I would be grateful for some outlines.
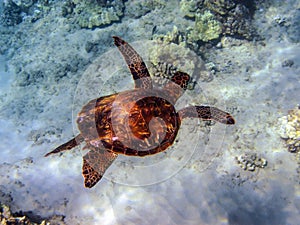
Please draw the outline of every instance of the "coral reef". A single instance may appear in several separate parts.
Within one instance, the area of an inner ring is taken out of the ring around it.
[[[218,38],[220,34],[225,35],[237,36],[242,37],[247,39],[251,39],[253,35],[253,29],[251,24],[252,14],[255,7],[253,3],[238,1],[228,0],[230,1],[218,0],[181,0],[180,5],[181,13],[186,17],[195,20],[195,24],[194,27],[189,27],[188,30],[193,30],[193,32],[190,36],[191,41],[196,41],[200,40],[206,42]],[[197,36],[198,32],[203,32],[207,34],[200,34]]]
[[[157,84],[161,86],[163,86],[167,81],[171,79],[171,78],[175,73],[179,69],[174,66],[175,65],[164,63],[166,62],[158,62],[158,64],[154,65],[153,63],[149,68],[150,71],[152,76],[153,81]],[[196,82],[192,77],[191,80],[189,82],[187,89],[189,90],[193,90],[196,84]]]
[[[279,132],[280,136],[284,141],[285,139],[286,146],[289,152],[294,153],[298,166],[296,170],[298,174],[299,177],[300,173],[300,106],[298,105],[297,107],[293,109],[288,111],[288,115],[282,117],[278,119],[279,127]]]
[[[150,72],[156,76],[154,79],[157,79],[159,75],[163,78],[170,78],[174,70],[178,70],[183,71],[191,75],[191,79],[189,84],[188,89],[193,89],[197,80],[206,81],[210,80],[211,75],[206,69],[203,61],[196,54],[196,53],[187,48],[181,45],[184,45],[184,41],[178,41],[182,44],[180,45],[169,42],[174,39],[169,39],[168,37],[162,40],[157,40],[157,44],[152,46],[150,49],[149,59],[153,66],[150,68]]]
[[[300,108],[299,106],[294,109],[288,111],[288,115],[283,117],[279,118],[280,130],[279,130],[281,138],[285,140],[287,147],[289,152],[291,152],[295,153],[300,152]]]
[[[126,1],[125,6],[125,13],[124,11],[125,16],[127,16],[131,18],[140,18],[140,17],[145,15],[156,8],[160,8],[165,6],[165,2],[164,1],[156,0],[147,1],[141,0],[136,0],[134,1]]]
[[[152,74],[162,74],[162,71],[168,71],[164,76],[167,74],[168,77],[173,74],[170,74],[175,68],[188,73],[192,76],[192,80],[189,86],[189,89],[193,89],[194,85],[196,84],[196,80],[200,79],[202,81],[212,81],[212,74],[207,70],[203,62],[193,61],[198,57],[195,52],[189,49],[191,43],[188,40],[188,38],[185,33],[179,31],[179,30],[175,25],[172,31],[168,31],[166,35],[154,35],[154,39],[159,42],[161,46],[156,46],[157,50],[150,54],[150,59],[155,69]],[[195,63],[199,62],[199,65],[195,67]],[[172,57],[167,57],[168,54],[172,54]],[[180,65],[180,61],[179,59],[183,60]],[[185,62],[184,66],[181,64]],[[166,49],[165,46],[169,46]],[[173,59],[174,56],[177,59]],[[160,68],[164,66],[166,68]]]
[[[91,1],[68,0],[62,8],[62,15],[65,16],[72,14],[76,22],[80,27],[85,28],[92,28],[106,26],[112,23],[120,20],[123,15],[124,5],[123,0],[109,1],[104,0],[100,1],[95,0]]]
[[[263,12],[261,12],[264,18],[266,23],[272,24],[271,30],[269,30],[271,35],[270,36],[278,38],[286,38],[290,41],[294,43],[298,43],[300,40],[300,14],[299,5],[293,8],[290,8],[288,13],[282,11],[282,8],[286,7],[285,2],[279,1],[274,4],[275,5],[270,4],[270,0],[263,3],[263,6],[267,10]],[[265,33],[265,31],[260,29],[264,27],[260,25],[259,29],[259,33]],[[293,10],[296,9],[298,10]]]
[[[151,65],[149,68],[150,72],[153,77],[152,78],[156,84],[160,85],[164,85],[166,83],[166,79],[170,79],[175,73],[177,70],[177,69],[174,65],[165,63],[166,62],[159,62],[155,65],[151,63]]]
[[[11,212],[9,207],[5,205],[1,205],[0,212],[0,219],[1,225],[50,225],[50,223],[43,221],[40,223],[31,222],[30,219],[25,216],[26,215],[20,216],[14,216]]]
[[[251,10],[244,5],[240,4],[237,4],[236,7],[229,11],[227,12],[229,13],[224,15],[220,14],[219,15],[220,20],[224,27],[223,32],[223,34],[230,35],[234,36],[234,35],[248,39],[252,39],[254,35],[254,30],[251,24]]]
[[[22,22],[21,9],[21,8],[16,5],[16,4],[11,1],[7,1],[4,5],[3,11],[1,14],[0,20],[1,24],[2,24],[6,26],[13,26],[18,24]]]
[[[44,143],[50,143],[51,141],[51,137],[59,138],[61,137],[62,129],[56,128],[52,126],[49,126],[49,128],[45,130],[46,129],[31,130],[27,137],[27,140],[33,142],[33,145],[40,145]]]
[[[203,0],[181,0],[180,3],[180,9],[182,13],[183,13],[185,17],[190,18],[194,18],[197,11],[203,4]]]
[[[168,43],[174,43],[181,46],[185,47],[187,46],[186,35],[182,32],[180,32],[176,26],[173,26],[173,30],[172,31],[168,31],[167,34],[163,35],[159,34],[160,35],[153,35],[153,38],[161,41],[167,44]]]
[[[31,23],[36,21],[41,18],[48,13],[51,9],[51,6],[53,6],[54,2],[49,1],[45,0],[35,0],[37,1],[31,0],[5,0],[3,6],[3,12],[0,19],[1,23],[5,26],[13,26],[18,24],[24,21],[27,21]]]
[[[242,169],[253,172],[257,168],[265,168],[267,165],[267,160],[261,157],[258,157],[256,153],[248,153],[241,155],[235,158],[237,163],[239,164]]]
[[[23,8],[27,8],[33,5],[33,0],[10,0],[17,5],[19,7]]]
[[[206,0],[204,4],[205,4],[206,8],[207,7],[214,12],[220,15],[224,15],[228,14],[230,10],[234,9],[236,6],[236,1],[230,0]]]
[[[207,42],[211,40],[217,39],[222,32],[222,25],[210,11],[206,11],[202,14],[196,14],[195,19],[195,24],[193,28],[191,29],[190,27],[190,33],[188,33],[187,37],[189,42],[193,43],[194,42],[200,41]]]
[[[171,64],[176,67],[191,74],[194,70],[196,66],[196,63],[192,60],[190,60],[196,56],[196,54],[192,55],[192,52],[188,49],[178,45],[171,43],[161,42],[151,48],[151,52],[149,58],[151,62],[155,66],[162,62],[169,64]]]

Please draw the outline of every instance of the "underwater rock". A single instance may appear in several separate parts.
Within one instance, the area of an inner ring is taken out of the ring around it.
[[[188,49],[172,43],[162,42],[157,45],[154,45],[151,49],[149,58],[151,62],[156,67],[159,63],[163,62],[167,64],[171,64],[176,67],[190,74],[194,70],[196,66],[195,62],[186,59],[191,59],[193,56],[190,55],[191,51]]]
[[[18,24],[22,22],[21,9],[21,8],[11,1],[7,1],[4,5],[4,8],[2,14],[0,18],[1,24],[3,24],[5,26],[13,26]]]
[[[238,164],[242,169],[253,172],[257,168],[265,168],[267,165],[267,160],[261,157],[258,157],[256,153],[247,153],[243,155],[241,155],[235,158]]]
[[[31,130],[27,137],[27,140],[33,142],[33,145],[40,145],[44,143],[50,143],[51,141],[51,139],[50,138],[54,136],[56,138],[60,138],[62,133],[62,129],[53,127],[54,126],[48,126],[50,127],[45,130],[46,129]]]
[[[45,221],[40,222],[42,223],[31,222],[29,218],[24,215],[20,215],[14,216],[11,212],[9,206],[5,205],[1,205],[0,212],[0,219],[1,225],[46,225],[50,224]]]
[[[200,41],[207,42],[211,40],[217,39],[222,32],[222,25],[210,11],[206,11],[202,14],[203,13],[196,14],[195,19],[195,24],[194,26],[188,34],[187,37],[189,42],[195,42]]]
[[[178,72],[178,68],[171,64],[168,64],[164,62],[158,62],[158,64],[157,65],[151,64],[151,66],[149,68],[150,73],[154,82],[155,83],[162,87],[162,86],[166,84],[168,80],[170,80],[173,75],[174,75],[177,70]],[[196,84],[196,82],[192,77],[188,84],[187,89],[189,90],[193,90]]]
[[[18,6],[23,8],[27,8],[33,5],[33,0],[12,0],[12,2],[16,4]]]
[[[194,18],[196,13],[203,5],[204,0],[181,0],[180,3],[180,9],[184,16],[188,18]]]
[[[134,1],[126,1],[125,6],[125,13],[124,11],[125,16],[127,16],[131,18],[136,18],[134,19],[140,18],[140,17],[145,15],[156,8],[160,8],[165,6],[165,2],[164,1],[156,0],[148,1],[140,0],[136,0]]]
[[[220,34],[224,35],[237,36],[242,37],[247,39],[251,39],[254,32],[251,23],[254,6],[254,2],[246,2],[229,0],[229,1],[220,0],[214,1],[216,0],[182,0],[180,3],[180,10],[184,17],[195,20],[195,24],[194,27],[190,27],[186,30],[193,32],[190,35],[190,41],[196,41],[200,40],[206,42],[218,38]]]
[[[163,85],[166,84],[168,78],[169,80],[175,73],[178,70],[174,65],[165,63],[166,62],[159,62],[155,65],[153,64],[149,67],[150,73],[153,77],[152,78],[155,83],[159,85]]]
[[[300,106],[297,106],[297,107],[293,109],[288,111],[288,115],[282,117],[278,119],[279,127],[279,132],[280,136],[285,142],[288,151],[294,154],[298,165],[296,171],[298,175],[298,179],[300,180],[300,128]]]
[[[176,26],[173,26],[173,30],[172,31],[168,31],[166,35],[160,35],[162,34],[154,35],[153,38],[161,41],[166,44],[168,43],[172,43],[185,47],[187,46],[186,37],[186,35],[182,32],[180,32]]]
[[[288,115],[283,117],[279,118],[278,123],[279,121],[279,131],[281,138],[285,140],[287,147],[289,152],[295,153],[300,152],[300,108],[299,106],[294,109],[288,111]]]
[[[206,81],[212,76],[206,69],[204,63],[196,53],[189,49],[180,45],[174,44],[167,41],[161,41],[157,40],[159,44],[153,46],[150,49],[149,59],[152,65],[152,68],[149,68],[151,74],[155,74],[157,79],[160,73],[164,77],[169,77],[174,69],[188,73],[191,77],[188,89],[193,89],[194,85],[197,80]],[[167,73],[163,75],[162,71],[167,71]]]
[[[109,25],[114,22],[119,21],[123,15],[124,5],[123,0],[109,1],[95,1],[97,0],[90,1],[70,0],[67,5],[66,3],[62,9],[63,16],[69,13],[73,13],[76,22],[80,27],[84,28],[88,28],[92,29],[92,28],[105,26]]]
[[[274,32],[278,33],[277,35],[281,38],[287,38],[290,42],[294,43],[298,43],[300,40],[300,13],[299,6],[297,6],[293,8],[285,9],[284,11],[284,6],[286,6],[285,2],[280,1],[276,3],[276,6],[271,6],[266,3],[267,5],[263,7],[266,8],[266,12],[265,12],[268,23],[272,24],[271,30],[272,28],[277,30],[270,31],[274,37]]]
[[[19,67],[21,66],[16,65],[16,71],[18,75],[18,79],[14,80],[16,85],[22,87],[39,84],[48,79],[57,82],[66,77],[71,73],[75,73],[80,68],[88,64],[87,60],[78,55],[71,55],[68,62],[61,62],[57,63],[49,60],[49,65],[51,65],[51,69],[49,68],[43,68],[31,66],[35,63],[33,62],[23,62],[25,66]],[[15,61],[14,65],[19,62],[20,61]]]
[[[235,1],[231,0],[206,0],[204,5],[214,12],[221,15],[225,15],[229,13],[228,12],[236,7],[236,5]]]
[[[72,14],[73,13],[76,6],[73,1],[69,0],[68,0],[64,2],[61,8],[61,13],[63,17],[67,17],[67,16]]]
[[[50,10],[55,8],[54,6],[53,8],[54,2],[43,0],[36,1],[32,0],[8,0],[4,2],[3,7],[4,5],[3,13],[1,17],[1,23],[5,26],[13,26],[18,24],[24,21],[27,21],[31,23],[36,21],[41,18],[49,12]]]
[[[254,33],[253,28],[251,24],[251,17],[250,10],[244,5],[238,4],[235,8],[228,12],[228,15],[223,18],[221,18],[221,21],[224,27],[223,34],[232,35],[232,36],[236,35],[240,37],[243,37],[247,39],[251,39]]]
[[[285,26],[287,26],[287,31],[288,37],[291,42],[298,43],[300,42],[300,12],[299,7],[297,11],[296,9],[291,16],[289,23]]]
[[[284,60],[282,63],[282,67],[292,67],[294,65],[294,61],[290,59],[286,59],[288,60]]]

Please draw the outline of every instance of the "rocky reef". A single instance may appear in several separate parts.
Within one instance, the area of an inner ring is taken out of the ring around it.
[[[256,6],[256,1],[247,2],[230,0],[231,1],[224,1],[220,0],[216,1],[208,0],[181,0],[176,19],[178,20],[176,27],[171,30],[169,29],[167,32],[153,33],[153,39],[157,39],[187,47],[199,54],[205,51],[206,46],[216,46],[222,38],[227,37],[243,40],[251,40],[257,35],[252,23],[252,19]]]
[[[13,215],[8,205],[1,205],[0,210],[0,219],[1,225],[50,225],[50,223],[43,221],[40,223],[32,222],[29,218],[24,215]]]
[[[156,44],[151,47],[150,50],[149,59],[152,65],[149,69],[151,74],[153,74],[155,82],[162,84],[166,81],[171,78],[174,73],[179,70],[187,73],[191,75],[191,79],[188,86],[189,91],[193,89],[197,81],[197,80],[206,81],[210,80],[211,76],[210,72],[206,69],[205,65],[201,58],[194,52],[180,44],[171,43],[173,39],[178,37],[177,29],[178,28],[174,27],[173,32],[168,33],[166,36],[167,38],[163,40],[157,40]],[[181,43],[186,43],[179,40],[177,40]]]
[[[279,125],[279,131],[280,137],[284,140],[288,151],[294,154],[298,165],[296,170],[298,175],[298,180],[300,180],[300,107],[299,105],[296,107],[288,111],[288,115],[286,116],[281,117],[278,121]]]
[[[294,109],[288,111],[288,115],[284,116],[279,119],[280,129],[280,135],[282,139],[284,139],[289,152],[296,153],[300,152],[300,106],[299,106]]]
[[[92,28],[101,27],[109,25],[114,22],[119,21],[122,16],[123,16],[124,4],[122,0],[111,1],[101,0],[84,1],[74,0],[68,0],[60,3],[60,2],[41,0],[33,1],[35,0],[6,0],[3,4],[3,12],[1,18],[1,23],[6,26],[13,26],[18,24],[25,20],[30,20],[28,21],[33,22],[41,18],[47,14],[51,10],[55,10],[57,7],[61,12],[62,17],[68,17],[69,21],[73,24],[77,24],[82,28]]]
[[[231,0],[227,1],[221,0],[214,1],[210,0],[182,0],[180,3],[180,7],[181,11],[186,18],[190,19],[195,21],[193,27],[188,27],[188,37],[191,42],[196,41],[201,41],[205,42],[216,39],[220,37],[220,35],[225,35],[236,36],[242,38],[251,39],[253,36],[253,28],[251,22],[253,11],[255,7],[254,2],[250,1],[250,2],[237,1]]]
[[[245,170],[250,171],[252,172],[256,170],[256,168],[265,168],[267,165],[267,160],[261,157],[260,157],[255,153],[247,153],[242,155],[241,155],[235,158],[236,160],[236,161],[241,168]]]
[[[124,14],[130,18],[136,18],[134,19],[140,18],[140,17],[145,15],[150,12],[156,8],[162,8],[164,7],[166,3],[164,1],[158,0],[144,1],[146,0],[137,0],[133,1],[126,1],[125,4],[125,10]]]
[[[206,11],[202,14],[196,14],[195,17],[195,23],[193,28],[189,28],[187,38],[189,42],[195,42],[200,41],[207,42],[211,40],[218,39],[220,35],[222,32],[222,25],[210,11]]]
[[[22,22],[21,12],[21,8],[16,5],[13,1],[5,1],[7,2],[3,3],[3,7],[0,19],[1,24],[5,25],[6,26],[12,26],[18,24]]]
[[[34,22],[41,18],[45,15],[50,11],[50,7],[53,5],[52,1],[44,0],[4,0],[3,3],[2,15],[0,17],[0,21],[2,25],[7,26],[13,26],[18,24],[26,20],[30,22]]]
[[[62,8],[62,16],[66,17],[67,16],[73,17],[76,23],[82,28],[93,28],[106,26],[114,22],[119,21],[123,15],[124,5],[122,0],[111,1],[101,0],[94,0],[90,1],[88,0],[84,1],[76,0],[67,0]]]

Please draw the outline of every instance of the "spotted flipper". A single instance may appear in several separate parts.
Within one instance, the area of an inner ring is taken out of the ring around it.
[[[84,178],[84,184],[86,188],[92,188],[102,177],[106,170],[113,162],[116,158],[117,154],[109,152],[106,150],[99,149],[95,150],[92,150],[87,153],[83,158],[82,174]]]
[[[60,152],[69,150],[75,147],[80,144],[80,143],[84,141],[84,139],[80,134],[78,135],[74,138],[63,144],[56,148],[52,151],[46,154],[45,157],[46,157],[52,154],[58,153]]]
[[[183,109],[178,112],[179,115],[181,120],[185,118],[189,118],[193,117],[195,118],[199,118],[203,120],[214,120],[221,123],[231,125],[231,124],[235,124],[235,120],[234,119],[230,114],[219,109],[215,107],[205,106],[190,106]]]
[[[168,95],[172,104],[175,104],[176,102],[186,90],[190,79],[190,76],[186,73],[179,71],[178,71],[170,78],[172,79],[168,82],[166,84],[163,89],[164,89],[164,91],[168,92]]]
[[[123,56],[129,68],[135,82],[135,88],[153,89],[152,88],[152,82],[148,69],[147,69],[146,65],[140,55],[126,42],[120,38],[115,36],[113,36],[114,40],[114,44],[116,45]]]

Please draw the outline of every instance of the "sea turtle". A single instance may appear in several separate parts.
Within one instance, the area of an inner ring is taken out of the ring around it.
[[[118,37],[114,36],[114,43],[118,48],[125,60],[134,80],[135,85],[134,89],[102,97],[89,101],[78,114],[77,122],[80,132],[77,136],[48,153],[45,156],[67,150],[70,150],[84,141],[86,144],[84,148],[89,150],[83,157],[83,164],[82,171],[85,187],[90,188],[94,186],[102,177],[107,168],[112,164],[119,154],[124,154],[130,156],[143,156],[155,154],[163,151],[173,144],[180,126],[182,119],[189,117],[196,117],[205,120],[214,120],[226,124],[234,124],[235,122],[232,116],[228,113],[214,107],[206,106],[190,106],[176,112],[174,105],[178,99],[186,89],[190,78],[189,74],[179,71],[175,72],[170,81],[165,84],[164,88],[155,88],[153,87],[151,78],[145,63],[136,51],[126,42]]]

